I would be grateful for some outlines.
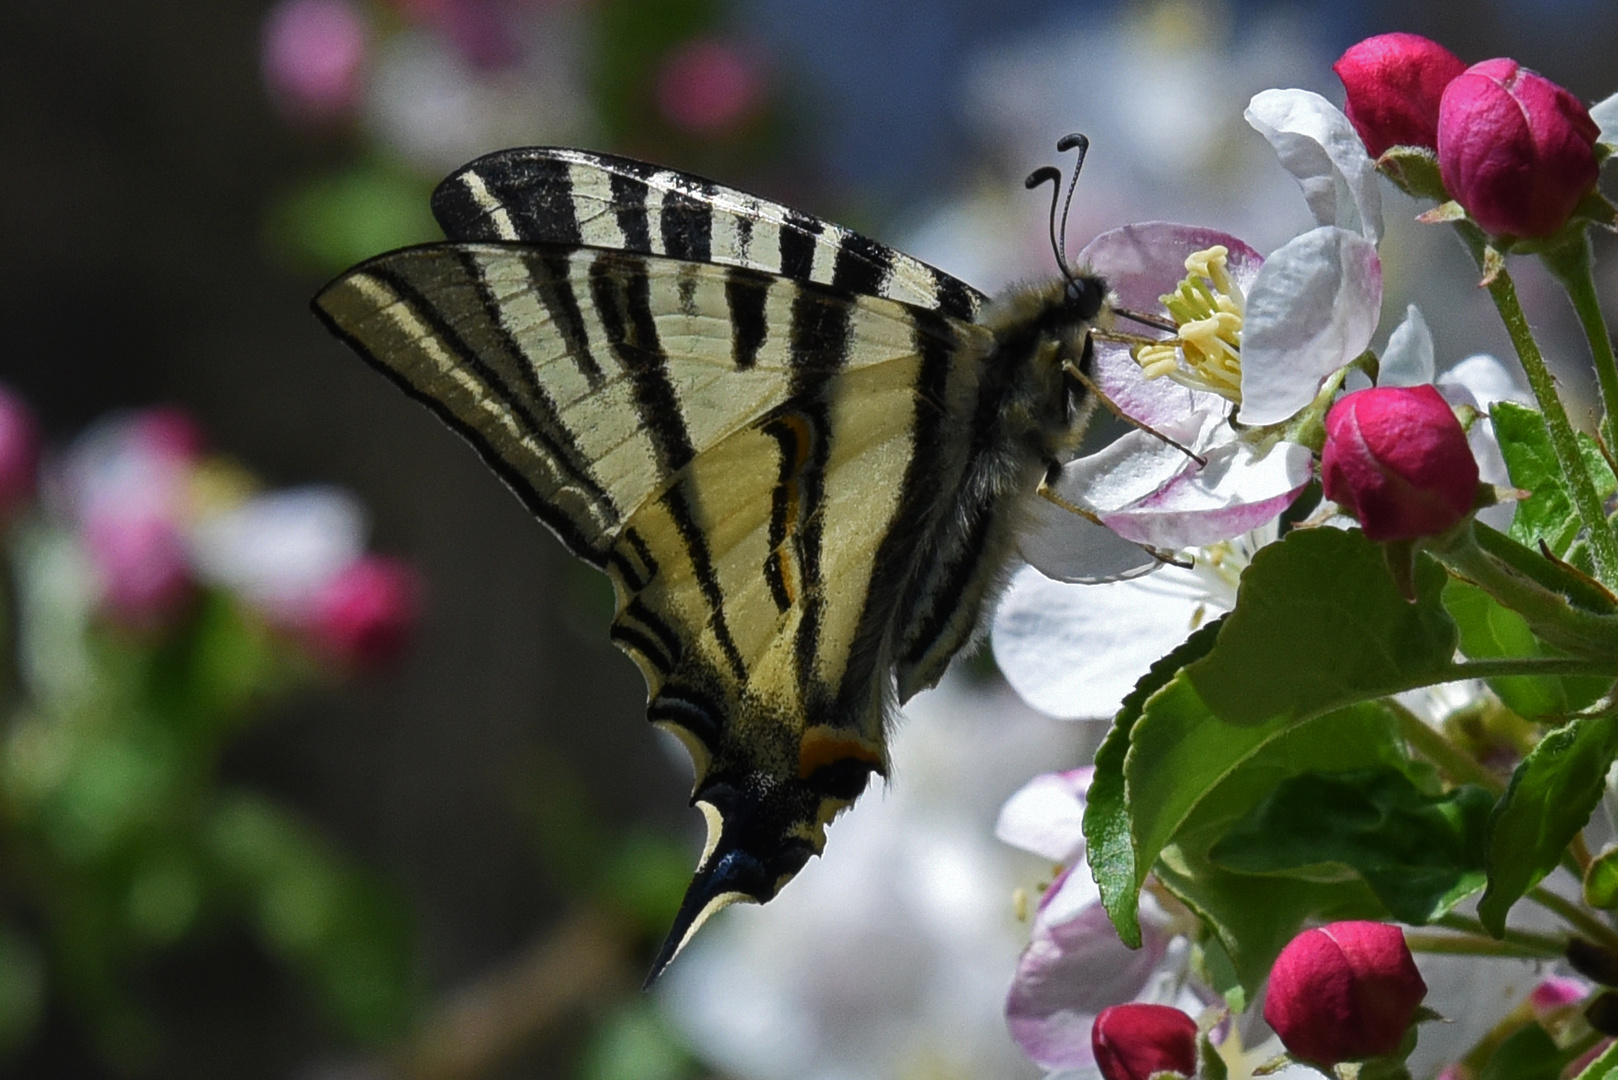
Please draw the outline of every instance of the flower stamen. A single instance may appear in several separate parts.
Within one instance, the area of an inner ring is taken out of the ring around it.
[[[1175,337],[1135,347],[1131,352],[1147,378],[1167,377],[1190,388],[1215,393],[1240,404],[1240,344],[1246,298],[1227,272],[1228,249],[1220,244],[1190,254],[1184,261],[1188,274],[1172,292],[1159,299],[1179,330]]]

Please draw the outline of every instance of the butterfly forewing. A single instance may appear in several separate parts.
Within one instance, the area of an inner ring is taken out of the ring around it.
[[[592,246],[735,266],[829,286],[844,292],[890,299],[971,322],[987,300],[981,292],[917,259],[832,223],[713,181],[621,157],[567,148],[541,147],[500,151],[474,161],[447,178],[433,195],[433,210],[448,239],[456,241],[500,240]]]

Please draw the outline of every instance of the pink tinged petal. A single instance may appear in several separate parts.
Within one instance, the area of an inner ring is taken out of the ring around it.
[[[231,510],[200,522],[191,530],[191,549],[201,577],[242,594],[251,603],[282,624],[299,625],[314,620],[319,593],[330,581],[363,556],[368,527],[364,508],[352,494],[334,487],[305,487],[258,496]]]
[[[1433,382],[1436,365],[1432,337],[1423,316],[1415,305],[1411,304],[1407,309],[1406,317],[1392,333],[1381,357],[1377,385],[1386,386],[1414,386]]]
[[[101,609],[114,621],[136,630],[154,630],[173,620],[186,606],[195,591],[183,537],[174,521],[156,515],[102,516],[87,523],[83,539],[99,581]]]
[[[1088,584],[1123,580],[1152,572],[1158,565],[1158,560],[1135,543],[1120,537],[1109,529],[1042,498],[1032,500],[1018,541],[1020,557],[1044,575],[1057,581]]]
[[[1193,253],[1221,244],[1228,249],[1227,270],[1235,284],[1244,291],[1251,285],[1264,258],[1242,240],[1216,230],[1165,222],[1149,222],[1129,225],[1103,233],[1084,246],[1074,263],[1104,277],[1119,306],[1133,310],[1161,313],[1160,296],[1173,291],[1186,274],[1185,258]]]
[[[1082,859],[1085,845],[1082,823],[1086,797],[1094,772],[1093,766],[1035,776],[1003,804],[995,825],[995,835],[1003,842],[1063,864],[1076,863]]]
[[[1309,207],[1319,224],[1336,226],[1362,235],[1374,243],[1380,239],[1383,227],[1380,194],[1375,167],[1359,137],[1346,116],[1323,97],[1310,91],[1271,89],[1254,96],[1244,114],[1248,122],[1274,146],[1283,166],[1298,179]]]
[[[1150,924],[1142,924],[1143,947],[1133,951],[1122,944],[1098,901],[1086,905],[1073,919],[1051,925],[1036,923],[1030,944],[1021,957],[1006,1004],[1007,1025],[1013,1038],[1034,1062],[1047,1069],[1081,1068],[1093,1064],[1090,1029],[1095,1015],[1110,1005],[1133,998],[1144,986],[1166,951],[1167,939]]]
[[[1283,441],[1262,454],[1245,443],[1231,442],[1208,451],[1206,467],[1192,466],[1158,492],[1119,512],[1103,514],[1103,522],[1121,536],[1170,550],[1203,546],[1251,531],[1274,520],[1302,491],[1312,476],[1312,455],[1306,447]]]
[[[1126,345],[1098,341],[1095,345],[1092,377],[1102,392],[1127,415],[1139,423],[1182,440],[1194,439],[1201,429],[1201,417],[1211,414],[1221,414],[1229,409],[1230,401],[1218,395],[1190,389],[1169,378],[1147,379]]]
[[[1156,660],[1182,641],[1192,630],[1203,590],[1191,572],[1170,566],[1140,581],[1088,586],[1057,583],[1027,567],[1017,572],[996,613],[992,633],[993,654],[1008,682],[1029,705],[1051,716],[1066,719],[1105,718],[1114,715],[1137,678]]]
[[[1238,418],[1243,424],[1260,426],[1284,422],[1311,402],[1327,378],[1361,354],[1368,345],[1377,324],[1382,296],[1382,271],[1374,244],[1359,234],[1324,225],[1292,239],[1266,261],[1249,295],[1242,345],[1242,402]]]
[[[1589,114],[1592,120],[1597,124],[1599,131],[1598,141],[1618,150],[1618,94],[1614,94],[1590,107]]]

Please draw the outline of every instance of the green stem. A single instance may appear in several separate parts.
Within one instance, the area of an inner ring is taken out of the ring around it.
[[[1390,696],[1382,704],[1398,716],[1401,732],[1406,740],[1419,754],[1438,767],[1441,772],[1453,782],[1475,784],[1497,795],[1504,791],[1506,785],[1470,756],[1458,748],[1438,729],[1430,725]]]
[[[1583,907],[1543,887],[1536,887],[1528,892],[1528,898],[1556,914],[1587,937],[1618,952],[1618,932]]]
[[[1541,253],[1542,260],[1567,291],[1589,343],[1603,402],[1603,414],[1600,424],[1601,436],[1610,450],[1618,450],[1618,365],[1601,308],[1593,274],[1593,259],[1587,232],[1580,231],[1576,240]]]
[[[1455,934],[1436,934],[1413,931],[1406,931],[1407,942],[1413,950],[1441,953],[1475,955],[1527,957],[1545,959],[1559,959],[1565,954],[1566,939],[1508,928],[1502,938],[1497,939],[1488,934],[1477,920],[1451,913],[1435,921],[1434,925],[1460,932]]]
[[[1494,598],[1523,617],[1539,638],[1576,654],[1609,660],[1618,657],[1618,616],[1598,614],[1574,605],[1565,593],[1547,587],[1481,548],[1471,528],[1462,529],[1431,544],[1427,550],[1453,573],[1490,593]],[[1602,534],[1612,540],[1603,525]]]
[[[1598,578],[1610,588],[1618,584],[1618,541],[1608,525],[1600,499],[1580,453],[1573,428],[1557,392],[1555,381],[1544,360],[1518,299],[1509,273],[1502,266],[1488,284],[1489,291],[1510,335],[1533,393],[1546,422],[1550,441],[1571,500],[1585,530]]]

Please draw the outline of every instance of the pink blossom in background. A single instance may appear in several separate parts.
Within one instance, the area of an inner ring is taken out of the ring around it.
[[[714,39],[697,39],[675,49],[664,61],[656,81],[656,98],[660,111],[672,124],[693,134],[714,135],[736,127],[757,113],[764,94],[764,78],[758,66],[734,44]]]
[[[420,587],[415,571],[403,561],[385,556],[369,555],[356,560],[329,580],[315,598],[308,630],[312,645],[340,663],[358,667],[373,667],[397,657],[404,649],[418,612]]]
[[[273,99],[293,118],[316,122],[338,121],[354,114],[362,98],[370,32],[360,9],[348,0],[283,0],[270,10],[264,25],[262,43],[262,74]]]
[[[83,536],[85,546],[101,582],[101,609],[115,622],[127,628],[144,631],[156,630],[172,621],[186,608],[195,591],[184,536],[178,522],[156,515],[107,515],[87,521]]]
[[[0,522],[4,522],[15,511],[32,498],[36,490],[41,438],[40,428],[32,411],[22,398],[0,385]]]

